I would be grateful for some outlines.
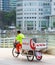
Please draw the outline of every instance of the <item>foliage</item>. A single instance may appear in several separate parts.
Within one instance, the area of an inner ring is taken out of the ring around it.
[[[1,19],[0,19],[2,22],[3,27],[6,28],[7,26],[11,26],[12,24],[16,25],[16,11],[15,10],[8,12],[0,11],[1,14],[0,15]]]
[[[55,22],[53,22],[53,27],[55,27]]]

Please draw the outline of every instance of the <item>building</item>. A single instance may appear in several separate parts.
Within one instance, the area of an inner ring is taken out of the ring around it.
[[[9,11],[10,10],[10,6],[9,1],[11,0],[2,0],[2,10],[5,11]]]
[[[0,0],[0,11],[9,11],[10,9],[9,0]]]
[[[1,13],[2,9],[2,0],[0,0],[0,30],[2,27],[2,11]]]
[[[0,11],[2,11],[2,0],[0,0]]]
[[[17,0],[10,0],[10,10],[16,10],[16,4]]]
[[[50,22],[49,26],[50,28],[54,28],[55,26],[55,0],[51,0],[51,11]]]
[[[50,0],[18,0],[17,2],[16,15],[16,25],[19,29],[23,30],[27,30],[25,31],[30,30],[35,31],[39,30],[39,31],[44,29],[45,28],[49,27],[49,17],[51,13],[51,7]]]
[[[16,10],[16,0],[0,0],[0,10],[5,11],[9,11]]]

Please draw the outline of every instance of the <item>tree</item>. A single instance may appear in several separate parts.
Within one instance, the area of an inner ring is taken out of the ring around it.
[[[55,29],[55,22],[53,22],[53,26]]]
[[[16,11],[14,9],[13,11],[7,12],[2,11],[2,24],[4,28],[5,28],[11,25],[13,23],[16,27]]]
[[[16,11],[14,10],[9,13],[10,15],[10,23],[13,23],[16,27]]]

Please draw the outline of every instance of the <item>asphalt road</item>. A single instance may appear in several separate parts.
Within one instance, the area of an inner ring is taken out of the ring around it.
[[[13,57],[11,51],[12,53],[12,49],[8,48],[0,48],[0,65],[31,65],[29,64],[34,65],[55,65],[55,56],[49,55],[44,55],[43,53],[43,57],[41,61],[37,61],[35,58],[33,62],[32,60],[31,62],[27,60],[26,56],[19,55],[19,56],[20,57],[16,58]]]

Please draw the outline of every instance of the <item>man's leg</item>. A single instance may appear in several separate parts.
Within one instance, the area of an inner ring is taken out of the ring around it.
[[[16,49],[19,54],[20,52],[20,51],[22,47],[22,46],[19,42],[16,46]]]
[[[21,52],[22,46],[23,45],[19,44],[19,52]]]

